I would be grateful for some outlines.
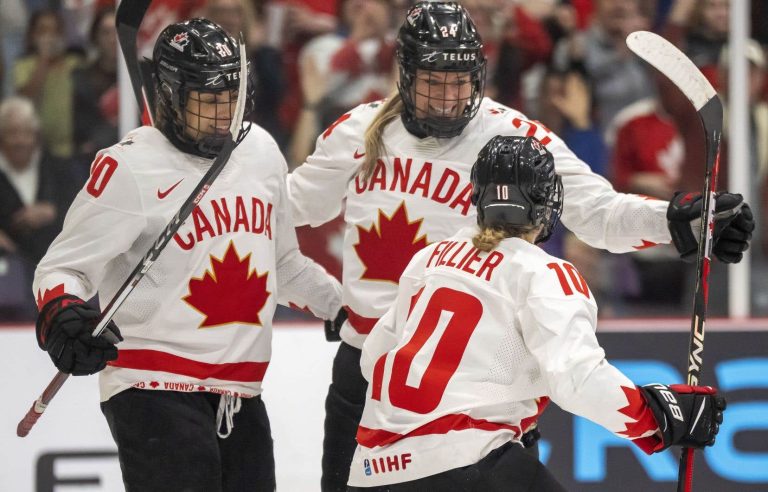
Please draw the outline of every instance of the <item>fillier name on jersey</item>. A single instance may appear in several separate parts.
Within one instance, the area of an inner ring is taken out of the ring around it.
[[[273,139],[255,124],[245,139],[236,147],[222,172],[114,317],[125,339],[119,346],[119,357],[100,373],[102,401],[129,387],[182,391],[205,391],[248,396],[258,395],[271,355],[271,322],[277,303],[295,305],[331,320],[340,306],[340,287],[323,269],[300,254],[287,200],[286,164]],[[90,180],[76,198],[65,219],[64,228],[36,269],[34,288],[39,305],[64,292],[88,299],[97,293],[102,303],[110,300],[211,165],[212,161],[178,152],[156,128],[144,127],[132,131],[123,141],[100,153],[92,166]]]
[[[562,176],[565,192],[562,222],[587,244],[614,252],[632,251],[656,244],[670,242],[665,216],[667,203],[635,195],[616,193],[605,179],[595,174],[567,148],[563,142],[541,125],[518,112],[485,98],[477,115],[464,130],[461,137],[449,139],[417,138],[407,132],[399,118],[388,125],[383,136],[385,155],[366,184],[357,177],[365,150],[363,135],[380,108],[380,102],[362,105],[341,117],[318,138],[315,153],[289,177],[288,184],[296,225],[319,225],[338,216],[345,196],[345,249],[343,253],[343,302],[350,312],[341,334],[344,341],[359,348],[377,320],[393,302],[399,276],[414,253],[428,244],[445,239],[462,228],[476,223],[475,211],[470,202],[470,171],[480,149],[495,135],[535,136],[553,153],[557,172]]]
[[[586,282],[571,264],[549,255],[538,247],[518,238],[505,239],[495,250],[484,254],[473,247],[471,239],[477,230],[474,226],[418,252],[402,276],[396,303],[379,321],[364,343],[361,361],[362,373],[369,382],[366,404],[357,436],[358,446],[351,467],[349,485],[370,486],[413,480],[477,462],[505,442],[518,441],[536,420],[550,399],[565,410],[588,418],[648,450],[656,444],[656,422],[635,385],[607,362],[594,334],[598,309]]]

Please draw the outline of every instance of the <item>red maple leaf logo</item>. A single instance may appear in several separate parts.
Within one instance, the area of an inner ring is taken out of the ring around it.
[[[657,245],[658,243],[648,241],[644,239],[642,239],[642,244],[638,246],[633,246],[634,249],[639,250],[646,249]]]
[[[309,314],[313,314],[311,310],[306,305],[302,307],[294,303],[289,301],[289,305],[288,307],[294,310],[302,312]]]
[[[351,117],[351,113],[346,113],[341,116],[333,123],[328,127],[322,135],[322,139],[327,139],[332,133],[338,125],[342,123]]]
[[[64,283],[57,285],[51,289],[47,289],[41,294],[40,288],[38,289],[36,302],[38,310],[41,310],[43,306],[55,298],[67,294],[64,290]]]
[[[423,219],[409,221],[408,212],[403,201],[390,218],[379,209],[378,226],[374,222],[369,229],[357,226],[359,237],[358,243],[353,246],[365,269],[360,279],[390,281],[397,284],[402,273],[414,254],[429,244],[425,235],[418,236]]]
[[[182,299],[206,317],[199,328],[216,326],[231,323],[262,325],[259,314],[271,293],[266,290],[268,271],[260,276],[256,270],[249,269],[250,253],[243,258],[239,256],[232,241],[221,260],[211,256],[211,271],[206,270],[202,278],[192,278],[189,283],[189,294]]]
[[[632,439],[642,437],[656,430],[658,425],[650,409],[641,394],[640,390],[636,387],[628,388],[630,387],[620,386],[628,401],[627,406],[620,408],[618,411],[633,420],[625,423],[626,430],[617,432]]]

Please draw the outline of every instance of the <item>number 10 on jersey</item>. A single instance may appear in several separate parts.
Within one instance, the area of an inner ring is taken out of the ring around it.
[[[418,299],[419,304],[426,302],[426,306],[418,321],[409,318],[408,326],[417,321],[417,326],[409,341],[394,354],[389,377],[388,393],[390,402],[393,406],[421,414],[430,413],[437,408],[444,394],[449,381],[458,368],[470,338],[478,324],[483,312],[483,306],[479,299],[467,293],[444,287],[436,289],[428,300]],[[387,354],[383,354],[377,361],[374,368],[372,387],[372,399],[381,401],[383,380]],[[443,311],[451,314],[431,356],[422,350],[439,325]],[[407,384],[407,380],[412,368],[420,369],[425,365],[419,386],[414,387]]]

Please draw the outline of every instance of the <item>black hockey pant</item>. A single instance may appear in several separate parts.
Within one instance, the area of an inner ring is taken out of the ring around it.
[[[360,366],[361,351],[342,341],[333,362],[332,378],[325,404],[326,411],[324,429],[321,488],[322,492],[346,492],[350,466],[357,444],[355,438],[360,420],[362,416],[367,388],[367,382],[362,376]],[[538,459],[538,430],[522,437],[527,446],[526,452]]]
[[[216,419],[221,396],[211,393],[193,393],[128,389],[100,404],[116,443],[126,492],[180,491],[223,492],[259,491],[270,492],[275,491],[275,470],[272,440],[268,416],[261,397],[241,399],[241,409],[234,415],[232,433],[224,439],[218,437]]]
[[[510,442],[491,452],[476,464],[453,469],[434,475],[416,480],[383,486],[371,487],[349,487],[348,492],[503,492],[566,492],[564,488],[541,462],[520,445]]]
[[[364,407],[367,386],[367,382],[362,376],[360,366],[361,350],[342,341],[333,362],[332,378],[325,404],[326,411],[324,429],[321,488],[322,492],[346,491],[350,467],[357,444],[355,438]]]

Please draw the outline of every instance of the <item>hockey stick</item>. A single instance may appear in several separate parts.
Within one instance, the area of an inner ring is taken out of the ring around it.
[[[630,34],[627,38],[627,45],[635,54],[653,66],[673,82],[689,100],[697,111],[705,132],[706,152],[706,159],[704,185],[702,195],[703,200],[697,257],[697,271],[688,355],[687,384],[698,385],[700,380],[704,345],[705,326],[709,288],[710,263],[714,225],[715,192],[719,168],[719,147],[722,133],[723,119],[723,111],[722,104],[714,89],[697,67],[677,48],[663,38],[651,32],[639,31]],[[692,486],[694,453],[692,448],[684,448],[681,456],[678,480],[678,492],[690,492]]]
[[[150,104],[153,100],[147,96],[147,85],[144,81],[151,81],[151,78],[145,78],[146,69],[139,63],[136,39],[142,21],[151,3],[151,0],[121,0],[115,15],[119,44],[125,60],[134,93],[142,118],[143,123],[153,124],[153,114],[154,106]]]
[[[238,98],[229,130],[229,136],[210,168],[140,261],[102,312],[102,316],[91,335],[95,337],[100,335],[116,312],[157,259],[170,240],[203,197],[226,164],[237,143],[243,118],[247,95],[247,64],[244,40],[240,37],[240,57],[241,65]],[[17,426],[17,436],[25,438],[45,410],[47,406],[70,375],[59,371]],[[124,0],[123,5],[131,0]]]

